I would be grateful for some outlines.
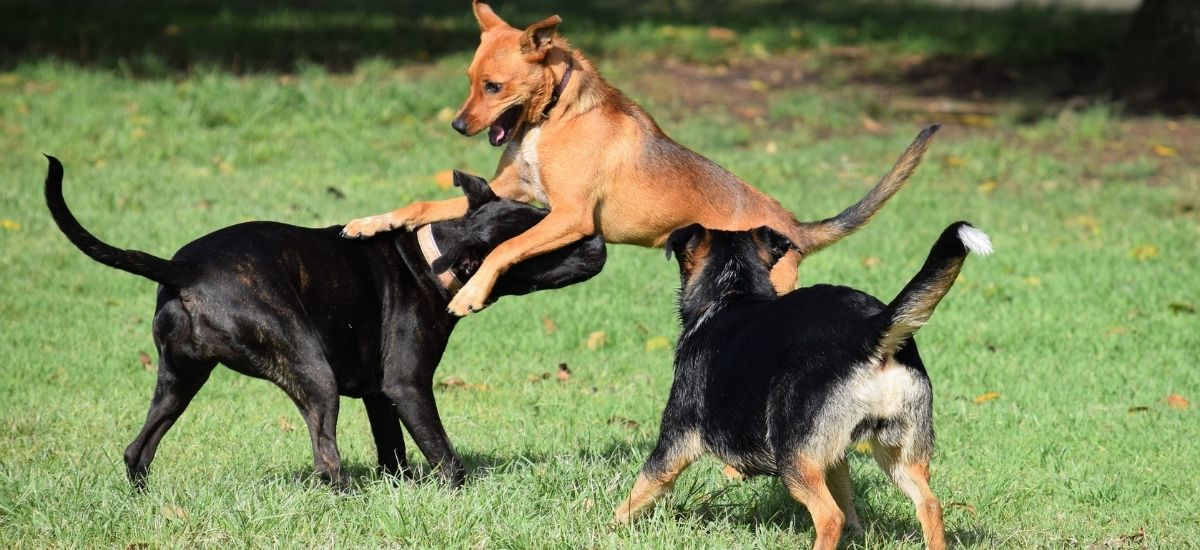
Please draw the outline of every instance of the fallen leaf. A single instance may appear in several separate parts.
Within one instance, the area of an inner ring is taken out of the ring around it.
[[[721,473],[727,478],[736,481],[741,481],[745,479],[745,475],[740,471],[736,468],[730,465],[725,465]]]
[[[745,118],[750,119],[758,119],[766,115],[766,111],[761,108],[757,107],[749,106],[750,107],[745,107],[740,110],[741,115]]]
[[[958,508],[965,509],[969,514],[974,515],[976,514],[976,508],[972,505],[968,503],[960,502],[953,502],[949,504],[949,508]]]
[[[163,505],[162,510],[162,514],[169,519],[185,520],[188,516],[187,511],[175,504],[168,503]]]
[[[764,149],[765,153],[773,155],[778,152],[778,144],[774,141],[768,141],[765,145]]]
[[[662,349],[666,349],[670,348],[670,342],[665,336],[656,336],[646,340],[645,345],[645,351],[650,352]]]
[[[1197,308],[1191,303],[1182,301],[1173,301],[1168,304],[1168,308],[1172,313],[1177,314],[1183,313],[1188,314],[1194,314]]]
[[[476,383],[472,385],[471,384],[470,388],[476,391],[484,392],[486,391],[490,391],[490,386],[484,383]]]
[[[1141,245],[1131,250],[1130,255],[1136,260],[1141,262],[1158,256],[1160,252],[1158,246],[1146,244],[1147,245]]]
[[[202,199],[196,203],[196,208],[203,211],[211,210],[213,203],[210,199]]]
[[[137,127],[139,128],[134,128],[131,132],[131,136],[136,139],[140,139],[145,137],[146,133],[143,128]]]
[[[712,40],[723,41],[732,41],[737,39],[737,33],[732,29],[721,27],[709,27],[706,32],[707,37]]]
[[[571,372],[567,364],[568,363],[560,363],[558,366],[557,375],[556,373],[557,379],[561,382],[565,382],[569,381],[571,376]]]
[[[882,259],[876,256],[869,256],[862,259],[861,262],[864,267],[871,268],[880,265]]]
[[[150,356],[144,351],[138,351],[138,358],[139,362],[147,372],[156,372],[157,368],[153,363]]]
[[[1166,398],[1166,402],[1168,406],[1174,409],[1181,410],[1187,409],[1190,403],[1186,398],[1180,395],[1171,393]]]
[[[993,179],[989,179],[980,184],[977,189],[979,193],[984,194],[988,194],[995,190],[998,186],[998,181]]]
[[[942,160],[943,165],[953,168],[960,167],[965,164],[965,160],[961,157],[953,155],[945,155]]]
[[[608,425],[619,425],[627,429],[634,430],[638,429],[640,426],[637,422],[630,419],[618,416],[612,416],[608,421]]]
[[[150,544],[146,542],[133,542],[126,545],[125,550],[146,550],[150,548]]]
[[[543,329],[546,335],[550,335],[557,331],[557,327],[553,319],[548,316],[543,316],[541,320],[542,322]]]
[[[1105,334],[1108,336],[1125,334],[1129,332],[1128,328],[1124,326],[1115,326],[1108,329]]]
[[[958,117],[960,123],[969,127],[976,127],[989,128],[993,126],[994,118],[990,116],[986,115],[971,113],[967,113]]]
[[[1078,227],[1093,234],[1098,234],[1102,231],[1099,222],[1093,217],[1089,215],[1078,215],[1070,217],[1065,220],[1066,225]]]
[[[21,229],[21,224],[10,219],[6,218],[0,221],[0,227],[6,230],[11,231],[17,231]]]
[[[529,382],[539,382],[542,380],[549,379],[551,373],[544,372],[540,374],[531,374],[526,377]]]
[[[281,415],[278,419],[278,426],[281,431],[289,433],[295,431],[296,428],[294,424],[285,417]]]
[[[448,190],[454,186],[454,181],[453,170],[444,170],[437,172],[434,176],[434,181],[439,188],[443,190]]]
[[[455,115],[455,111],[452,107],[446,106],[439,110],[436,115],[436,119],[440,122],[444,123],[448,123],[452,121]]]
[[[592,350],[596,350],[604,347],[607,343],[606,335],[604,331],[595,331],[590,333],[587,339],[586,344],[587,349]]]
[[[888,132],[888,128],[887,127],[871,117],[864,114],[860,116],[860,122],[864,130],[873,134],[884,134]]]
[[[759,92],[765,92],[769,89],[769,85],[763,81],[758,79],[752,79],[748,81],[749,87],[753,90]]]
[[[991,401],[1000,397],[1002,395],[998,392],[994,391],[989,391],[975,397],[973,401],[977,404],[982,404]]]
[[[456,376],[451,376],[444,379],[436,385],[441,389],[451,388],[459,388],[466,387],[467,383],[462,379]]]
[[[864,454],[873,454],[873,448],[870,442],[866,441],[860,441],[854,446],[854,450],[859,453]]]
[[[1177,152],[1174,148],[1161,144],[1155,144],[1153,147],[1153,152],[1157,155],[1163,157],[1172,157],[1176,156]]]
[[[1128,414],[1133,414],[1145,412],[1149,412],[1149,407],[1145,406],[1133,406],[1128,409]]]
[[[1023,282],[1024,284],[1031,287],[1036,287],[1041,285],[1041,279],[1035,276],[1024,277]]]

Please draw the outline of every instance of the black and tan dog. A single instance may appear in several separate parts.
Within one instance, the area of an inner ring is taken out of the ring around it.
[[[945,546],[940,504],[929,488],[929,462],[934,446],[931,384],[911,335],[925,323],[954,282],[969,250],[985,255],[992,249],[986,234],[961,221],[948,227],[933,247],[922,269],[889,305],[850,287],[823,285],[802,288],[777,297],[771,283],[770,268],[795,245],[768,226],[745,232],[714,231],[695,224],[673,232],[666,245],[678,257],[682,279],[679,305],[683,331],[676,349],[675,375],[657,443],[626,502],[616,510],[614,522],[628,522],[670,487],[680,472],[707,451],[746,474],[781,476],[791,495],[809,509],[816,532],[814,548],[835,548],[844,524],[859,530],[844,451],[855,440],[869,441],[876,461],[902,492],[915,503],[927,546],[937,549]]]
[[[468,279],[491,249],[541,221],[547,212],[522,203],[497,198],[483,179],[455,172],[455,183],[461,186],[470,204],[466,216],[364,242],[339,238],[340,226],[317,229],[267,222],[249,222],[224,228],[185,245],[169,260],[104,244],[81,226],[68,209],[61,193],[63,166],[51,157],[44,193],[55,222],[72,243],[96,261],[160,283],[152,331],[159,356],[158,379],[145,425],[124,454],[129,479],[140,488],[159,443],[219,362],[240,373],[274,382],[296,403],[310,431],[316,474],[339,487],[345,484],[335,433],[340,395],[363,398],[377,449],[380,470],[388,474],[407,473],[401,421],[431,465],[439,466],[439,475],[454,487],[462,484],[465,470],[446,435],[434,401],[432,378],[458,318],[447,314],[446,307],[460,281]],[[582,282],[599,272],[607,258],[603,240],[598,235],[514,266],[498,283],[498,294],[515,295]]]

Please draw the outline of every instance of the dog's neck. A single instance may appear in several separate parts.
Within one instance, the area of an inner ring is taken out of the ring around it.
[[[707,323],[713,316],[733,305],[746,300],[774,299],[776,295],[769,278],[769,272],[761,267],[759,258],[746,258],[731,254],[720,263],[709,263],[681,289],[679,300],[679,312],[683,327],[682,339],[686,339]]]

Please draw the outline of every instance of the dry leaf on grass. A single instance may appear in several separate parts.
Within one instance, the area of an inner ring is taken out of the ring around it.
[[[888,132],[888,128],[870,116],[863,114],[865,115],[860,115],[860,121],[863,129],[869,133],[876,134],[884,134]]]
[[[993,179],[989,179],[980,184],[977,189],[979,193],[984,194],[988,194],[995,190],[998,186],[998,181]]]
[[[953,155],[947,155],[942,158],[942,163],[947,167],[954,168],[963,166],[965,164],[965,160],[961,157]]]
[[[1179,410],[1183,410],[1188,408],[1190,404],[1186,398],[1178,394],[1171,393],[1167,396],[1165,400],[1169,407]]]
[[[1154,245],[1147,244],[1138,246],[1131,250],[1130,255],[1136,260],[1140,262],[1145,261],[1158,256],[1160,251],[1158,247]]]
[[[156,372],[157,368],[153,363],[150,356],[144,351],[138,351],[138,358],[139,362],[147,372]]]
[[[645,343],[645,351],[650,352],[662,349],[670,349],[670,341],[665,337],[661,336],[657,336],[648,339]]]
[[[1130,414],[1134,414],[1139,413],[1146,412],[1150,411],[1148,406],[1134,406],[1129,408],[1127,412]]]
[[[21,229],[21,224],[10,219],[6,218],[0,221],[0,227],[6,230],[11,231],[17,231]]]
[[[1192,314],[1196,312],[1196,307],[1189,302],[1179,301],[1173,301],[1168,304],[1168,308],[1172,313],[1177,314],[1185,313],[1186,314]]]
[[[453,170],[443,170],[438,172],[434,176],[434,181],[439,188],[443,190],[448,190],[454,186],[454,181]]]
[[[969,514],[974,515],[976,514],[976,508],[972,505],[968,503],[962,502],[953,502],[949,504],[950,508],[954,509],[958,508],[966,510]]]
[[[631,430],[636,430],[641,426],[636,421],[626,418],[618,416],[612,416],[608,421],[608,425],[618,425]]]
[[[861,441],[856,443],[854,447],[855,451],[861,454],[873,454],[873,448],[870,442],[866,441]]]
[[[551,317],[547,316],[543,316],[541,320],[542,322],[543,329],[546,335],[550,335],[556,332],[557,328],[556,324]]]
[[[451,376],[444,379],[436,385],[437,387],[443,389],[468,387],[468,384],[464,380],[456,376]]]
[[[737,32],[732,29],[721,27],[709,27],[706,32],[707,37],[712,40],[721,41],[732,41],[737,39]]]
[[[439,110],[436,115],[436,119],[440,122],[447,123],[451,122],[454,119],[455,111],[452,107],[446,106]]]
[[[1155,144],[1152,149],[1155,154],[1162,157],[1172,157],[1176,156],[1177,152],[1175,148],[1161,144]]]
[[[587,349],[592,350],[596,350],[604,347],[607,343],[606,335],[604,331],[595,331],[590,333],[587,339],[586,344]]]
[[[296,428],[294,424],[284,416],[280,416],[278,419],[278,426],[281,431],[289,433],[295,431]]]
[[[168,503],[163,505],[162,510],[162,515],[169,519],[185,520],[188,516],[188,511],[177,505]]]
[[[882,261],[880,257],[874,256],[869,256],[862,259],[861,262],[864,267],[871,268],[880,265]]]
[[[994,391],[989,391],[975,397],[973,401],[977,404],[981,404],[997,399],[1002,395],[998,392]]]
[[[571,376],[571,372],[567,364],[568,363],[560,363],[558,366],[557,375],[556,373],[557,379],[561,382],[565,382],[569,381]]]

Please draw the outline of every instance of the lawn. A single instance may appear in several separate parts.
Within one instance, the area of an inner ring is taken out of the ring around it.
[[[803,547],[812,543],[811,520],[774,479],[726,480],[712,459],[682,475],[672,496],[630,529],[607,526],[654,441],[670,381],[678,273],[659,251],[613,245],[603,274],[576,287],[504,300],[459,324],[438,373],[442,419],[470,471],[466,489],[450,493],[431,480],[394,484],[373,474],[374,450],[362,405],[344,399],[338,440],[356,488],[339,495],[306,479],[312,465],[307,432],[293,404],[274,386],[219,369],[161,445],[144,495],[126,482],[120,454],[141,426],[154,382],[153,283],[94,263],[70,245],[52,224],[41,197],[46,152],[64,161],[66,199],[85,226],[109,242],[166,256],[187,242],[220,227],[255,218],[317,227],[456,192],[439,186],[439,173],[454,167],[490,176],[500,151],[452,132],[448,119],[462,100],[475,30],[463,9],[436,8],[416,18],[406,3],[352,2],[348,8],[214,8],[210,1],[169,9],[108,2],[127,11],[50,13],[32,1],[4,6],[0,48],[0,299],[0,547],[375,546],[434,548]],[[1200,119],[1133,111],[1100,100],[1082,85],[1121,28],[1121,15],[1021,9],[995,14],[891,3],[877,10],[822,1],[772,17],[783,3],[741,0],[742,12],[677,11],[691,2],[614,2],[631,10],[622,17],[584,6],[565,11],[562,32],[591,55],[607,78],[649,109],[668,133],[769,193],[804,220],[828,216],[862,196],[924,124],[946,123],[914,179],[865,230],[801,264],[801,283],[847,283],[889,300],[908,281],[945,225],[964,218],[991,234],[997,253],[968,259],[961,278],[918,338],[934,384],[938,444],[932,489],[943,499],[949,539],[965,547],[1185,547],[1200,538],[1200,384],[1195,357],[1200,350]],[[919,548],[920,531],[908,501],[883,478],[868,455],[854,451],[850,459],[866,535],[849,543],[872,548]],[[514,0],[511,20],[525,24],[554,11],[552,3]],[[409,459],[423,475],[430,470],[410,442]],[[553,375],[564,362],[572,373],[565,382]]]

